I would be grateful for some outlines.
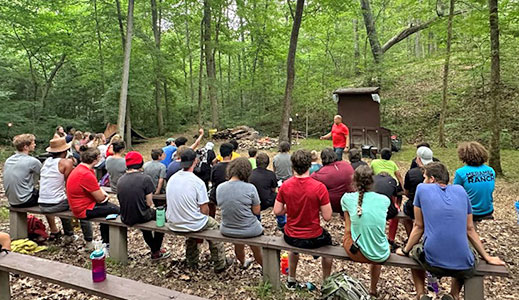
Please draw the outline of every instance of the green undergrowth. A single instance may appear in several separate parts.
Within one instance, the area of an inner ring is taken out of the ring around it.
[[[0,222],[4,222],[9,220],[9,211],[7,207],[0,207]]]

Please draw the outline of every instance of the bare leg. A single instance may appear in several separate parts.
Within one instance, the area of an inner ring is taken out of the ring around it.
[[[251,249],[252,250],[255,261],[261,266],[263,265],[262,256],[262,252],[261,247],[255,246],[250,246],[249,244],[249,246]]]
[[[53,216],[46,216],[47,221],[49,225],[50,231],[52,233],[56,233],[60,230],[57,227],[55,217]]]
[[[289,277],[296,278],[296,271],[299,258],[299,254],[297,254],[293,252],[289,252]]]
[[[451,281],[451,289],[450,293],[454,298],[454,299],[458,300],[461,289],[464,283],[455,278],[452,278]]]
[[[423,270],[412,269],[411,271],[413,280],[417,294],[417,299],[420,299],[421,296],[425,294],[425,271]]]
[[[328,258],[322,257],[322,261],[323,281],[328,277],[329,277],[331,273],[333,260],[332,258]]]
[[[370,292],[372,295],[376,295],[377,293],[377,284],[379,280],[381,272],[381,265],[376,265],[372,264],[371,266],[370,264],[370,271],[371,281],[370,288]]]
[[[403,224],[405,228],[408,238],[412,230],[413,226],[413,220],[409,219],[404,219],[403,222]]]
[[[234,244],[235,252],[235,254],[239,262],[243,265],[245,261],[245,254],[244,245],[242,244]]]

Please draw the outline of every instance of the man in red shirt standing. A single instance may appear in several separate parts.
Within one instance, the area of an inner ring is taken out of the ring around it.
[[[341,162],[344,150],[348,151],[350,142],[349,135],[349,130],[347,126],[342,122],[342,116],[337,114],[334,118],[334,123],[331,132],[325,135],[320,137],[320,139],[327,139],[332,138],[333,148],[337,156],[337,159]]]
[[[320,226],[320,213],[325,221],[329,221],[332,216],[332,210],[327,189],[325,185],[309,176],[309,170],[312,160],[310,152],[305,150],[298,150],[291,157],[292,168],[295,172],[294,176],[284,182],[280,188],[275,202],[273,211],[275,215],[280,216],[287,214],[287,222],[284,228],[284,239],[286,243],[295,247],[311,249],[333,244],[330,234]],[[293,290],[300,286],[296,283],[296,270],[299,258],[299,254],[294,252],[289,252],[289,274],[287,284],[288,289]],[[330,275],[332,266],[332,259],[322,257],[323,280]]]

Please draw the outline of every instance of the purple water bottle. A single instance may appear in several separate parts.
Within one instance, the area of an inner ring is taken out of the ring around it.
[[[98,241],[95,244],[95,250],[91,253],[90,257],[92,265],[92,276],[93,282],[103,282],[106,278],[106,266],[105,264],[106,250],[105,246]]]

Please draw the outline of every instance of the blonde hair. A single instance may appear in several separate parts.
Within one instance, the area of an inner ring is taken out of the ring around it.
[[[13,144],[17,151],[23,151],[25,146],[30,146],[35,140],[35,136],[32,134],[22,134],[15,136],[13,139]]]
[[[317,151],[313,150],[312,149],[311,154],[312,162],[317,162],[318,160],[318,155]]]
[[[122,139],[121,135],[117,134],[115,134],[110,140],[110,144],[114,142],[122,140]]]

